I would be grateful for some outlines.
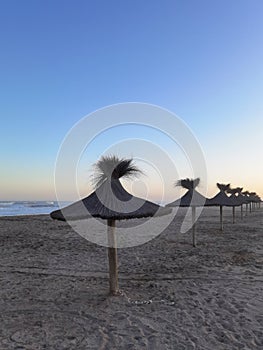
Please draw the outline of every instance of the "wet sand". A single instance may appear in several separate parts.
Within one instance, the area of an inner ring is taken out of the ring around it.
[[[219,231],[219,208],[207,208],[197,222],[197,247],[193,249],[191,231],[180,234],[180,220],[178,216],[160,236],[138,247],[119,249],[119,283],[124,295],[117,297],[109,297],[107,249],[89,242],[77,234],[66,223],[52,221],[48,216],[0,217],[0,240],[1,244],[0,261],[0,349],[34,350],[105,349],[166,349],[185,350],[200,349],[208,350],[263,349],[263,209],[258,209],[241,219],[237,209],[237,222],[232,224],[231,209],[225,210],[225,225],[224,232]],[[180,209],[179,216],[184,214],[184,209]]]

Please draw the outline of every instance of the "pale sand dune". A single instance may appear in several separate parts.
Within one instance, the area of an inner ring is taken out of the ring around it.
[[[160,236],[141,246],[119,250],[119,283],[125,295],[118,297],[108,297],[108,268],[106,248],[90,243],[75,233],[66,223],[54,222],[47,216],[21,217],[1,217],[0,222],[1,251],[0,256],[0,350],[85,349],[168,349],[183,350],[200,349],[208,350],[263,349],[263,210],[258,210],[241,219],[237,210],[237,224],[231,224],[231,209],[225,209],[225,232],[219,232],[219,209],[209,208],[204,211],[197,224],[197,248],[191,246],[191,232],[180,234],[180,221],[185,209],[179,209],[179,217]]]

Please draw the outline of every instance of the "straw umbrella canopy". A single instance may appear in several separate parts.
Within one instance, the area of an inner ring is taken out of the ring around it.
[[[118,294],[118,277],[117,248],[115,230],[116,220],[139,218],[158,216],[169,214],[172,211],[149,201],[136,197],[132,195],[124,189],[119,179],[126,177],[130,178],[142,173],[134,164],[132,159],[120,159],[114,156],[103,156],[95,165],[95,174],[93,181],[96,190],[88,196],[62,209],[54,211],[50,214],[52,219],[66,221],[86,219],[93,217],[107,220],[108,232],[108,252],[109,266],[110,288],[110,293],[114,295]]]
[[[217,186],[220,191],[213,197],[207,200],[206,205],[207,206],[219,206],[220,208],[220,230],[223,231],[223,208],[224,206],[231,207],[235,204],[233,200],[227,196],[226,191],[228,191],[230,188],[230,184],[223,184],[217,183]]]
[[[195,229],[196,211],[196,207],[202,207],[206,204],[207,199],[195,189],[199,184],[200,182],[200,178],[192,179],[187,178],[177,181],[174,186],[180,186],[188,190],[182,197],[166,205],[166,207],[191,207],[192,209],[192,225],[193,243],[194,248],[196,245]]]
[[[238,204],[241,205],[245,203],[245,200],[242,194],[243,188],[239,187],[238,187],[234,190],[236,191],[235,193],[236,199]]]

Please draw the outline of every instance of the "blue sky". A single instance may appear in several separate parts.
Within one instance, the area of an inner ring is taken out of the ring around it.
[[[53,172],[57,153],[64,136],[78,120],[97,109],[112,104],[133,101],[151,103],[165,108],[175,113],[185,121],[201,144],[206,158],[208,174],[208,191],[211,195],[216,192],[215,183],[219,181],[240,185],[263,196],[263,167],[262,162],[263,112],[262,102],[263,88],[263,2],[259,0],[204,1],[200,0],[146,1],[132,0],[120,1],[69,1],[7,0],[0,3],[0,40],[1,54],[0,105],[1,127],[0,131],[1,161],[0,199],[54,199]],[[95,161],[98,154],[94,149],[88,160]]]

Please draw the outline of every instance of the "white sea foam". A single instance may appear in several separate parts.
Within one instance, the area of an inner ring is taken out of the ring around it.
[[[52,211],[57,209],[58,205],[56,201],[1,201],[0,204],[0,216],[10,216],[27,215],[48,214]],[[67,202],[64,204],[66,205],[69,203]]]
[[[3,201],[4,202],[0,202],[0,207],[4,207],[13,205],[15,202]]]

